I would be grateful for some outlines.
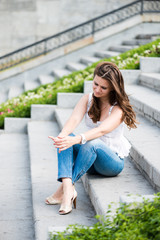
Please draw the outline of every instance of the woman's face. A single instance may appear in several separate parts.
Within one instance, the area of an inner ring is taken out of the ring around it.
[[[110,82],[102,78],[97,75],[96,75],[93,80],[93,92],[95,97],[100,97],[98,98],[104,97],[102,98],[107,97],[108,97],[110,92],[111,91],[113,90],[111,86]]]

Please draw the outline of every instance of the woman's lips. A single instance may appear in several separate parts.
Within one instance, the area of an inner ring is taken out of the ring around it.
[[[102,94],[98,93],[94,93],[95,96],[100,96]]]

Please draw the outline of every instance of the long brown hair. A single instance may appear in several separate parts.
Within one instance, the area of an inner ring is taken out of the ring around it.
[[[136,120],[136,115],[129,101],[129,99],[125,91],[124,86],[124,81],[121,73],[117,66],[113,63],[109,62],[100,62],[96,67],[94,73],[94,78],[96,75],[103,78],[110,82],[111,85],[113,90],[110,92],[109,99],[109,103],[112,105],[116,104],[121,108],[123,112],[122,119],[129,128],[137,128],[136,123],[138,123]],[[95,97],[93,93],[93,98],[91,106],[88,112],[88,114],[94,123],[95,123],[100,120],[101,111],[100,108],[100,103],[99,98]]]

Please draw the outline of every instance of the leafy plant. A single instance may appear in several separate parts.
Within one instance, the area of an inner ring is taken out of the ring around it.
[[[9,100],[1,104],[0,105],[0,128],[4,128],[4,117],[30,117],[30,108],[32,104],[56,104],[57,98],[57,92],[83,92],[83,85],[84,81],[93,79],[93,75],[94,69],[97,64],[97,62],[89,66],[85,69],[80,71],[74,72],[68,75],[63,77],[59,80],[51,84],[42,85],[39,87],[33,90],[25,92],[18,97]],[[153,42],[139,47],[121,54],[118,56],[106,59],[100,61],[110,61],[116,63],[120,69],[139,69],[139,60],[141,56],[154,57],[160,57],[160,39]]]
[[[69,225],[64,232],[50,233],[50,240],[65,240],[63,239],[70,240],[72,239],[77,240],[160,240],[160,193],[155,195],[153,202],[146,201],[145,199],[143,203],[135,204],[133,209],[133,204],[127,205],[123,204],[118,208],[114,217],[111,217],[110,208],[108,211],[105,218],[104,217],[96,216],[96,218],[102,220],[90,227],[81,225]]]

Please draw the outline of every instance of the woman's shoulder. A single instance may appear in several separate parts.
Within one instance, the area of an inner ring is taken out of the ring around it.
[[[117,104],[114,104],[111,108],[111,113],[115,113],[116,112],[120,114],[123,114],[123,111],[120,106],[116,103]]]
[[[89,102],[92,98],[92,93],[86,93],[88,94],[84,94],[82,97],[83,100],[87,102]]]

